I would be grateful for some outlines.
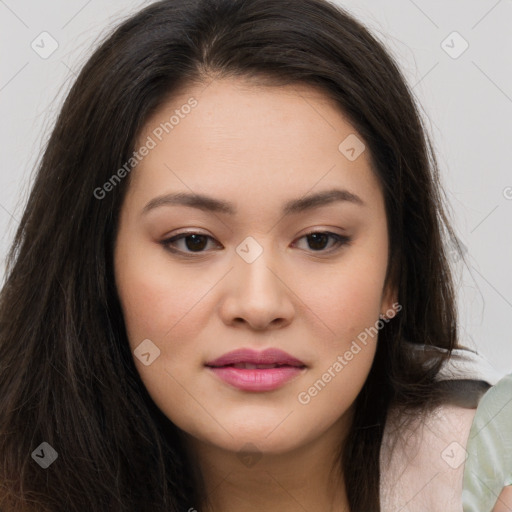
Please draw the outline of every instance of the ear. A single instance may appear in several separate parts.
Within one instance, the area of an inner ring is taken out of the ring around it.
[[[402,308],[398,301],[398,292],[397,287],[390,282],[385,285],[383,291],[381,301],[380,313],[382,317],[393,318]]]

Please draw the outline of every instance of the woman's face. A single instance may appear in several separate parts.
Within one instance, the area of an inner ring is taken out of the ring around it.
[[[139,162],[131,172],[131,183],[123,205],[115,251],[115,276],[134,362],[151,397],[163,413],[194,440],[235,452],[250,443],[262,452],[281,453],[303,446],[332,431],[338,436],[348,422],[350,408],[367,378],[376,349],[375,327],[382,312],[391,316],[395,293],[384,288],[388,254],[388,234],[383,195],[370,166],[369,153],[334,103],[309,86],[257,87],[238,80],[228,79],[189,88],[155,113],[139,137]]]

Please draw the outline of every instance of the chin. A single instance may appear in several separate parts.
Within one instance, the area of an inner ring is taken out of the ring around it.
[[[248,427],[228,430],[232,436],[223,430],[212,435],[213,433],[189,434],[206,444],[215,446],[216,448],[239,454],[246,452],[251,452],[280,455],[296,449],[301,443],[301,439],[286,432],[278,433],[275,429],[277,423],[268,424],[264,423],[252,428]],[[306,443],[305,438],[302,442]]]

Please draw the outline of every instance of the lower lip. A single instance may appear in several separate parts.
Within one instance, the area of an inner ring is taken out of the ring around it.
[[[209,367],[209,369],[223,381],[238,389],[246,391],[254,391],[258,392],[275,390],[291,380],[301,374],[304,368],[288,366],[265,369],[243,369],[231,367]]]

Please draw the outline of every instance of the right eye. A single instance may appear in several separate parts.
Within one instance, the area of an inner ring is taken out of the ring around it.
[[[185,232],[187,233],[182,233],[162,241],[161,243],[165,248],[174,253],[181,253],[186,255],[205,252],[204,249],[207,244],[208,239],[215,240],[211,236],[200,233],[192,232]],[[184,241],[181,245],[181,248],[176,248],[177,243]]]

